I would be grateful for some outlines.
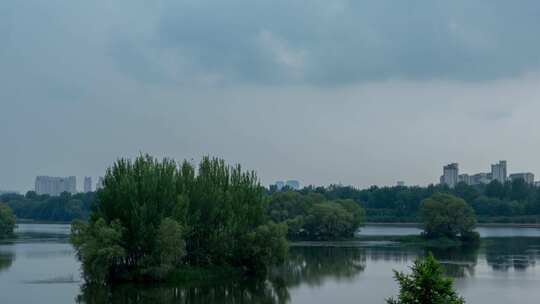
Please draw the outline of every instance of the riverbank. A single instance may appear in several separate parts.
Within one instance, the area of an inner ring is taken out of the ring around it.
[[[477,227],[504,228],[540,228],[540,223],[499,223],[493,222],[495,223],[479,223],[476,225]],[[409,227],[420,228],[422,223],[398,222],[390,223],[380,222],[366,222],[365,225],[375,226],[398,227]]]

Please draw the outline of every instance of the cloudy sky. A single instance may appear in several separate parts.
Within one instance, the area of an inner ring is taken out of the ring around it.
[[[423,185],[437,181],[444,164],[456,160],[465,172],[486,171],[491,163],[507,158],[510,171],[532,171],[540,175],[540,1],[472,0],[412,0],[408,1],[364,0],[213,0],[127,1],[0,0],[0,189],[25,191],[33,187],[35,175],[98,176],[118,157],[134,157],[140,152],[183,159],[198,159],[204,155],[215,155],[257,171],[264,185],[279,179],[298,179],[304,184],[392,185],[398,180]]]

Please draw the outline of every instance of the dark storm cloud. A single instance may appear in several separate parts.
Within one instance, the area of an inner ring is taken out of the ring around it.
[[[221,1],[198,0],[194,1],[170,1],[162,9],[152,46],[175,51],[177,55],[187,60],[201,72],[219,76],[229,82],[233,79],[245,82],[263,83],[304,82],[319,84],[336,84],[399,78],[416,79],[488,80],[517,75],[537,69],[540,62],[540,42],[537,38],[537,30],[540,26],[540,1],[522,1],[518,3],[503,0],[477,1],[390,1],[386,0],[360,1],[307,1],[289,0],[261,1],[243,0]]]

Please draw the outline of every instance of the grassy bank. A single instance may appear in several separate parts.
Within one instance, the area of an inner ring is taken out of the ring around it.
[[[519,228],[540,228],[540,223],[522,223],[500,222],[480,222],[475,226],[480,227],[498,227]],[[420,222],[366,222],[365,225],[378,226],[383,226],[404,227],[416,227],[420,228],[421,224]]]

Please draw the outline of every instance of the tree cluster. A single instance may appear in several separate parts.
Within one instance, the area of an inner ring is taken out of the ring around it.
[[[121,159],[108,169],[104,179],[104,188],[98,192],[94,208],[88,223],[80,222],[73,223],[71,238],[79,258],[82,262],[84,275],[87,282],[104,283],[122,280],[165,280],[177,270],[186,267],[230,266],[248,272],[264,272],[269,265],[284,261],[288,249],[286,239],[287,229],[285,225],[268,222],[264,212],[264,192],[254,172],[243,172],[240,166],[227,166],[223,160],[204,158],[196,169],[193,165],[186,161],[179,165],[169,158],[159,161],[149,156],[140,156],[134,161]]]
[[[270,195],[266,212],[272,221],[286,224],[288,228],[288,235],[289,239],[302,240],[333,240],[353,237],[355,233],[364,221],[364,210],[356,203],[352,200],[348,199],[340,199],[329,201],[323,195],[315,193],[309,193],[304,195],[298,192],[290,191],[276,192]]]
[[[39,221],[55,221],[70,222],[75,219],[86,219],[90,211],[95,196],[94,192],[73,194],[65,192],[58,196],[38,195],[33,191],[28,191],[26,195],[14,194],[5,194],[0,197],[0,201],[5,202],[13,211],[18,218],[25,219],[29,219]]]
[[[346,199],[352,199],[366,210],[366,220],[370,222],[420,222],[420,206],[422,201],[437,193],[445,193],[454,195],[464,200],[475,212],[479,222],[540,222],[540,188],[526,183],[522,180],[518,179],[501,184],[498,180],[486,185],[468,185],[464,183],[460,183],[453,188],[442,185],[432,185],[425,187],[414,186],[410,187],[401,186],[389,187],[379,187],[375,186],[365,189],[359,189],[349,186],[333,185],[326,187],[307,187],[298,191],[303,194],[316,193],[323,195],[327,200]]]
[[[452,239],[461,238],[462,240],[469,241],[477,240],[479,236],[474,230],[476,223],[474,211],[464,200],[449,194],[437,193],[421,202],[420,212],[425,236],[430,239],[437,238],[445,238]]]
[[[16,220],[15,216],[12,211],[7,205],[0,203],[0,239],[12,236],[16,224]]]

